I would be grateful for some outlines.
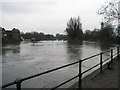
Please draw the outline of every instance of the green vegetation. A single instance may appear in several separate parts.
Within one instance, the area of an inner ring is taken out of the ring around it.
[[[21,32],[21,37],[25,40],[32,40],[34,37],[35,41],[49,40],[66,40],[67,36],[66,38],[66,35],[59,34],[55,34],[57,35],[55,36],[51,34],[45,34],[41,32],[42,33],[39,33],[35,31],[36,32],[27,32],[25,33]]]
[[[112,36],[112,41],[113,39],[114,37],[114,41],[118,43],[120,43],[120,25],[119,21],[120,17],[119,19],[120,15],[119,17],[120,13],[119,15],[120,11],[119,9],[120,9],[119,3],[120,5],[120,1],[118,0],[113,0],[109,2],[104,4],[98,11],[98,14],[102,16],[103,16],[104,20],[104,23],[111,24],[113,28],[114,27],[115,27],[112,32],[114,33],[114,36]],[[111,31],[112,30],[109,28],[107,27],[109,26],[105,27],[109,29],[108,30],[110,30],[110,31],[107,31],[110,33]]]
[[[66,31],[68,39],[68,42],[73,43],[81,43],[83,39],[82,25],[81,21],[80,23],[80,18],[79,17],[77,18],[71,18],[67,24]]]
[[[99,31],[99,40],[102,41],[113,41],[114,37],[113,29],[115,29],[111,26],[113,25],[106,25],[104,28]]]
[[[98,14],[103,16],[105,21],[105,22],[110,23],[110,22],[113,23],[113,21],[117,21],[118,20],[118,16],[119,12],[118,7],[120,5],[118,5],[120,2],[119,0],[113,0],[109,2],[104,4],[104,6],[103,4],[99,10],[98,9]]]
[[[115,28],[110,24],[106,24],[105,26],[104,24],[104,27],[100,29],[94,29],[93,31],[87,30],[84,32],[84,40],[94,41],[107,42],[116,43],[120,43],[120,42],[118,42],[117,38],[118,40],[117,36],[118,36]]]

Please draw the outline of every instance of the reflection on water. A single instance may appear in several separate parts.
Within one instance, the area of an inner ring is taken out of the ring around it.
[[[73,44],[67,43],[67,49],[66,47],[67,51],[68,56],[67,54],[68,57],[68,60],[71,60],[73,62],[76,60],[80,60],[81,59],[82,49],[81,49],[83,46],[83,44]]]
[[[12,54],[16,53],[20,53],[20,45],[17,45],[13,44],[15,45],[10,45],[2,47],[2,55],[7,55],[5,54],[14,53]]]
[[[114,44],[104,43],[99,43],[99,44],[101,51],[109,50],[113,47],[115,47],[115,45]]]
[[[90,56],[109,49],[114,47],[117,45],[111,44],[100,43],[92,42],[83,42],[83,44],[69,44],[65,41],[43,41],[36,43],[33,47],[32,43],[22,43],[19,45],[9,45],[2,48],[2,56],[3,80],[3,84],[10,82],[14,80],[19,77],[25,77],[31,75],[48,70],[53,68],[67,64],[78,60],[83,59]],[[51,85],[53,86],[57,84],[55,83],[59,83],[63,81],[61,80],[66,80],[72,77],[78,73],[78,65],[75,66],[71,68],[68,68],[64,70],[63,69],[56,73],[54,73],[50,74],[47,78],[47,76],[40,78],[35,79],[30,82],[23,84],[23,87],[47,87],[47,88]],[[87,69],[90,66],[99,62],[99,57],[94,59],[89,61],[90,62],[83,63],[83,70]],[[108,53],[104,55],[105,59],[109,54]]]

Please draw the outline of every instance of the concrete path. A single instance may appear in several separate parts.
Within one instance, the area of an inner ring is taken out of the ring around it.
[[[112,70],[108,70],[106,67],[108,66],[106,64],[104,67],[103,74],[102,72],[101,74],[99,69],[94,72],[86,77],[82,80],[82,87],[85,88],[90,88],[88,89],[93,88],[107,88],[105,89],[110,88],[118,88],[119,87],[120,89],[120,82],[118,86],[118,77],[120,77],[120,74],[118,74],[118,67],[119,69],[118,65],[120,65],[120,60],[116,59],[115,59],[113,63],[113,69]],[[78,83],[75,83],[74,85],[69,88],[74,88],[74,89],[75,90],[75,88],[79,88],[78,87]]]

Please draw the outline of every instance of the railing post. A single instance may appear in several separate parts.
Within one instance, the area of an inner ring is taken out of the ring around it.
[[[82,87],[82,68],[81,70],[82,66],[82,61],[80,59],[79,64],[79,82],[78,86],[79,84],[78,88],[81,89]]]
[[[119,60],[119,45],[117,48],[117,56]]]
[[[17,90],[21,90],[21,85],[22,81],[19,79],[15,79],[17,80],[14,82],[16,82],[16,86]]]
[[[111,49],[111,65],[113,62],[113,49]]]
[[[102,69],[103,71],[102,66],[103,61],[102,63],[102,57],[103,53],[101,51],[100,56],[100,70],[101,74],[103,72]]]

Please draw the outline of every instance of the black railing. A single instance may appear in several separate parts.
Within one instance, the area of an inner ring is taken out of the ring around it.
[[[67,83],[73,80],[74,78],[75,80],[78,76],[79,78],[78,88],[82,88],[82,75],[96,67],[100,65],[100,73],[104,72],[103,71],[103,63],[110,59],[111,59],[109,63],[112,64],[113,62],[113,57],[116,56],[117,56],[118,59],[120,57],[119,54],[119,46],[117,47],[117,51],[114,55],[113,53],[114,52],[112,51],[116,49],[106,50],[108,51],[100,52],[100,53],[89,57],[82,60],[77,61],[63,66],[55,68],[56,69],[52,69],[41,73],[39,73],[35,75],[30,76],[23,78],[15,80],[15,81],[2,86],[1,88],[3,89],[12,85],[13,85],[17,84],[16,85],[17,90],[21,90],[21,86],[22,82],[23,82],[30,79],[43,75],[44,75],[51,72],[64,68],[77,64],[79,64],[79,74],[68,80],[63,82],[57,86],[51,89],[54,90]],[[83,72],[82,71],[82,62],[83,62],[91,58],[96,57],[96,56],[100,56],[100,63],[99,63],[95,65]],[[108,53],[106,52],[110,52],[111,56],[104,60],[103,59],[103,54]]]

